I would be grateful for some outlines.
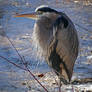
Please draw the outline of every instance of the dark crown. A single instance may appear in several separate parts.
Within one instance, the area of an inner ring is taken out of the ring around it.
[[[57,11],[51,8],[47,7],[43,6],[45,7],[38,7],[36,10],[36,12],[40,11],[45,12],[52,12],[59,13]]]

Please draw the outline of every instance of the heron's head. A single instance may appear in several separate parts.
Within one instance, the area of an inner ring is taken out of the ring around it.
[[[19,14],[14,17],[24,17],[34,19],[36,20],[42,17],[43,16],[47,16],[48,17],[53,14],[55,14],[55,15],[59,13],[59,12],[47,6],[43,5],[40,6],[35,9],[35,12],[27,14]]]

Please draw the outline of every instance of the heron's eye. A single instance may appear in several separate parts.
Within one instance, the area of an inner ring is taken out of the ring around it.
[[[37,11],[38,14],[43,14],[43,12],[41,11]]]

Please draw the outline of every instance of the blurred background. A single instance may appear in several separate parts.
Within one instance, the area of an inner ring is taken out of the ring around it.
[[[0,0],[0,56],[4,56],[5,57],[13,62],[22,66],[22,64],[19,57],[9,41],[6,36],[7,35],[14,45],[18,51],[19,51],[20,55],[24,57],[27,65],[31,71],[35,74],[38,73],[38,74],[43,73],[44,75],[49,72],[51,72],[51,70],[46,63],[42,57],[40,55],[40,60],[39,57],[40,53],[37,47],[34,47],[33,42],[32,36],[33,30],[33,26],[35,22],[36,21],[24,18],[14,18],[14,15],[17,13],[29,13],[35,10],[36,7],[40,5],[47,5],[59,11],[65,12],[68,15],[75,25],[76,29],[77,29],[80,42],[80,46],[79,55],[76,61],[74,69],[74,73],[73,78],[80,78],[78,79],[85,78],[92,78],[92,0]],[[23,87],[18,87],[20,85],[18,84],[19,80],[23,81],[26,80],[30,80],[29,74],[28,74],[24,71],[12,65],[6,61],[4,59],[0,58],[0,92],[23,92],[27,92],[29,91],[24,91],[24,89],[27,90]],[[14,86],[15,84],[18,85],[18,86]],[[17,89],[14,91],[13,90],[13,89]],[[32,91],[31,91],[29,92],[34,92]],[[12,84],[15,83],[14,85]]]

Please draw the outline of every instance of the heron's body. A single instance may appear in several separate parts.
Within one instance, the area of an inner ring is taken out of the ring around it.
[[[77,33],[75,28],[72,22],[67,15],[61,12],[58,12],[55,10],[48,7],[41,7],[43,8],[39,7],[41,8],[36,9],[37,14],[38,12],[38,17],[34,26],[34,33],[36,36],[36,41],[38,41],[39,45],[42,50],[42,54],[43,54],[49,66],[53,68],[55,72],[59,77],[61,80],[64,79],[70,81],[72,76],[74,64],[76,59],[78,55],[78,45],[79,45]],[[29,17],[28,14],[27,16]],[[20,14],[19,16],[21,16]],[[23,14],[22,16],[24,16]]]
[[[41,47],[46,60],[49,66],[51,66],[59,77],[64,77],[64,78],[69,80],[70,82],[70,78],[71,80],[74,64],[78,54],[78,40],[76,30],[73,24],[69,18],[63,13],[62,12],[59,16],[58,13],[56,16],[52,14],[49,17],[43,16],[39,19],[36,22],[34,27],[34,31],[36,34],[37,39],[36,39],[38,42],[40,46]],[[65,18],[65,20],[69,19],[66,24],[63,24],[66,22],[61,18]],[[65,28],[64,25],[68,25]],[[54,16],[54,20],[52,19]],[[60,23],[58,21],[59,19]],[[44,25],[41,24],[45,23],[44,24]],[[57,25],[58,24],[60,25]]]

